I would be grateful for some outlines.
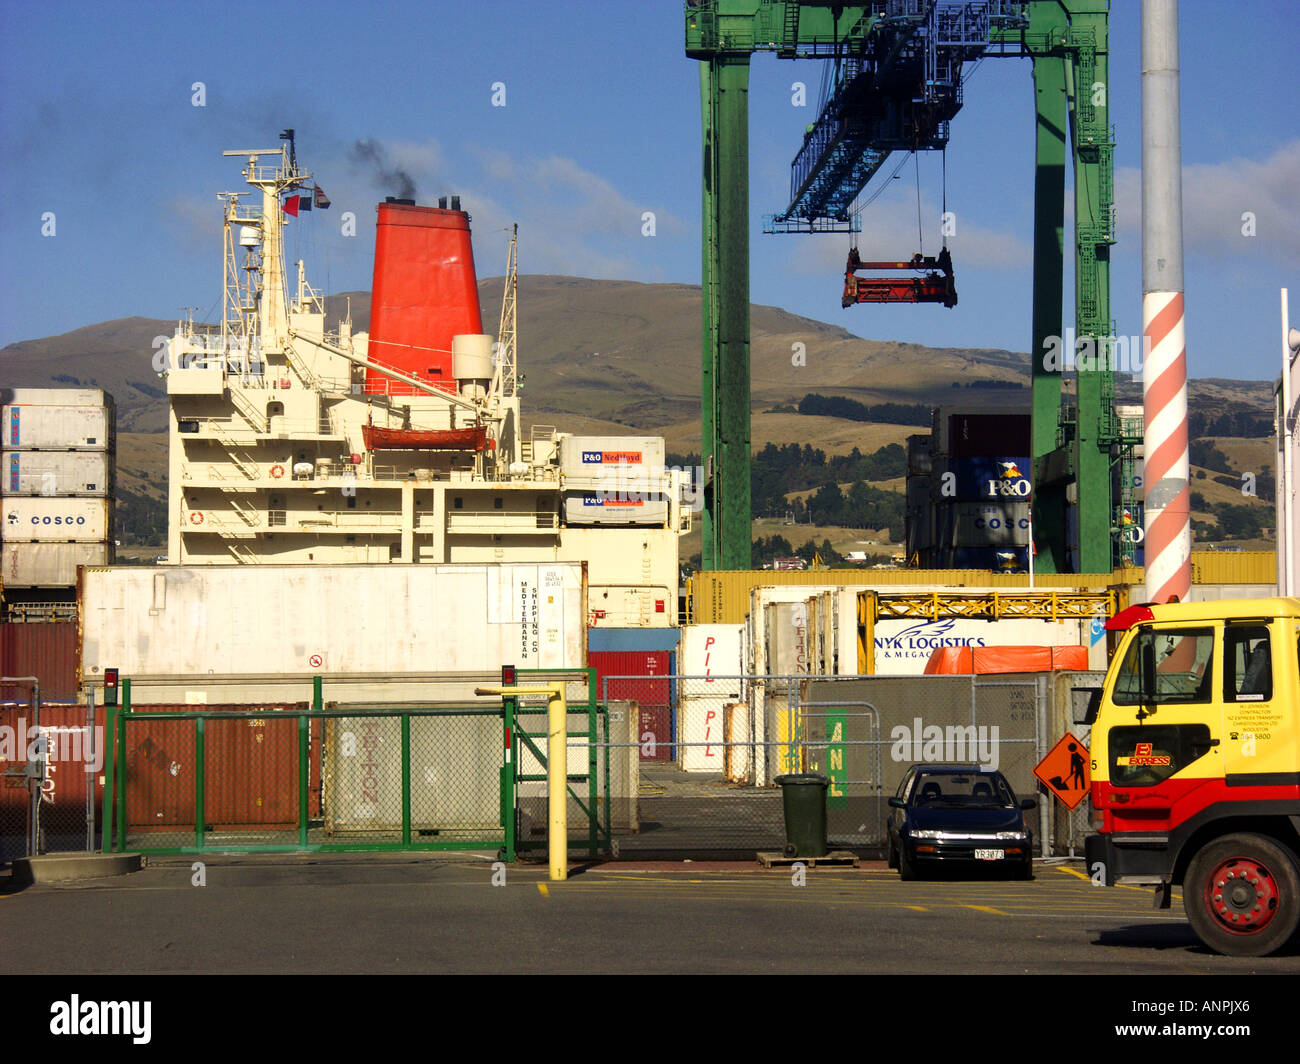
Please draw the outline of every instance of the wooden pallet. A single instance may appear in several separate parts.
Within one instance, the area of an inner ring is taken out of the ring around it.
[[[821,857],[787,857],[782,853],[774,851],[770,852],[758,852],[757,859],[764,868],[790,868],[796,863],[802,863],[808,868],[813,868],[819,865],[838,867],[859,867],[859,858],[849,851],[832,851]]]

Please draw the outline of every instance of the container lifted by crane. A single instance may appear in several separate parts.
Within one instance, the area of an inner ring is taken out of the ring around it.
[[[1116,524],[1111,498],[1111,466],[1136,441],[1121,429],[1115,414],[1109,288],[1109,247],[1114,241],[1112,135],[1107,118],[1109,0],[886,0],[854,5],[808,0],[688,0],[685,9],[685,51],[700,62],[703,129],[703,460],[705,471],[702,560],[704,569],[745,569],[751,564],[748,193],[748,73],[752,54],[772,51],[780,58],[834,60],[838,72],[817,119],[809,128],[792,165],[791,203],[764,226],[771,233],[858,232],[851,204],[892,152],[940,149],[948,142],[948,122],[962,107],[962,64],[988,55],[1032,59],[1036,109],[1034,260],[1032,343],[1034,505],[1038,572],[1110,572]],[[1076,394],[1064,396],[1067,366],[1040,356],[1061,345],[1066,143],[1073,161],[1076,335],[1090,357],[1075,370]],[[851,255],[844,298],[859,301],[955,302],[950,263],[936,280],[857,278]],[[1066,503],[1071,485],[1077,494],[1078,555],[1071,565]]]

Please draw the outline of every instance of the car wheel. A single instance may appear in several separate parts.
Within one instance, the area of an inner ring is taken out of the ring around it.
[[[897,865],[901,881],[913,881],[919,878],[917,869],[914,860],[910,858],[905,847],[900,847],[898,853],[898,863]]]
[[[1022,863],[1014,869],[1013,878],[1020,881],[1028,881],[1033,879],[1033,868],[1032,861],[1027,861]]]
[[[1184,908],[1193,929],[1201,941],[1216,951],[1231,956],[1265,956],[1285,945],[1300,925],[1300,871],[1293,856],[1270,838],[1253,834],[1233,834],[1214,841],[1195,854],[1183,882]]]
[[[891,839],[888,850],[887,867],[890,869],[898,869],[898,852]]]

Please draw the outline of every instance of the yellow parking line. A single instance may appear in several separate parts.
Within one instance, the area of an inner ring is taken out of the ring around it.
[[[538,883],[537,888],[543,896],[549,897],[549,891],[547,885],[542,883]]]
[[[1086,874],[1076,869],[1062,866],[1058,866],[1054,870],[1075,876],[1087,882],[1091,882],[1091,878]]]
[[[921,912],[929,912],[930,910],[926,907],[915,905],[902,905],[902,907],[911,910]]]
[[[995,915],[1008,916],[1012,914],[1010,914],[990,906],[986,906],[967,904],[963,903],[959,906]]]

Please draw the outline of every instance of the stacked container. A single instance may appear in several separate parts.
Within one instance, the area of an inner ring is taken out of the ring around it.
[[[560,450],[561,473],[564,479],[564,514],[567,525],[662,525],[668,520],[668,500],[663,491],[666,477],[664,441],[662,437],[604,437],[570,436],[562,439]]]
[[[113,482],[115,459],[115,413],[112,398],[100,389],[0,389],[0,446],[0,577],[9,600],[40,589],[73,592],[78,565],[107,565],[114,560]]]
[[[941,447],[932,457],[937,549],[932,563],[940,567],[988,569],[999,572],[1027,571],[1031,500],[1030,415],[1004,412],[974,413],[945,410],[937,417],[936,435]]]

